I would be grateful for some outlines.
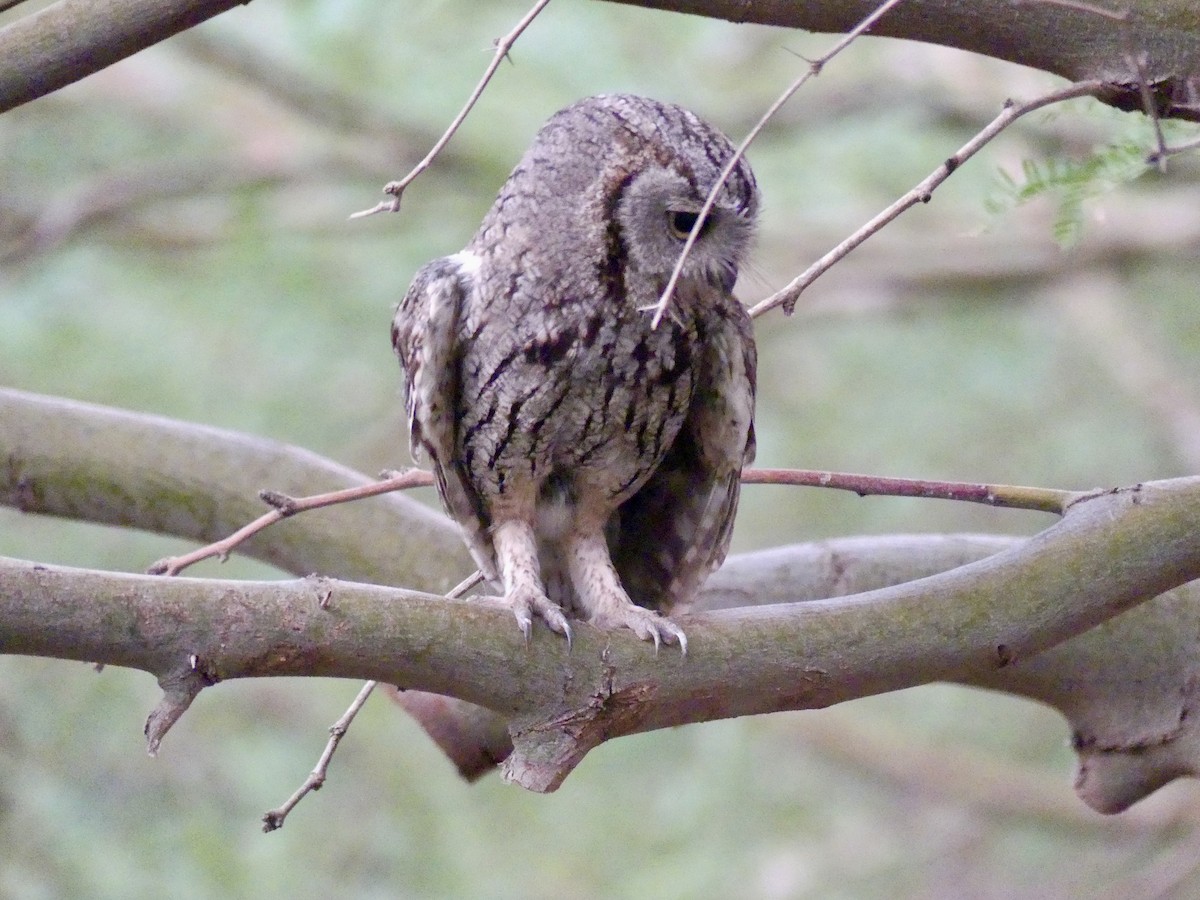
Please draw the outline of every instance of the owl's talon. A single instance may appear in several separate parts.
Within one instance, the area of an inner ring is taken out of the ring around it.
[[[642,607],[629,603],[613,612],[603,613],[592,618],[592,623],[603,628],[617,628],[624,627],[634,632],[641,640],[654,642],[656,656],[663,643],[670,644],[677,643],[685,656],[687,651],[687,640],[683,631],[670,620]]]
[[[571,629],[565,616],[559,607],[538,591],[519,589],[503,598],[512,611],[526,643],[531,642],[534,617],[539,618],[553,631],[565,637],[570,648],[572,637]]]

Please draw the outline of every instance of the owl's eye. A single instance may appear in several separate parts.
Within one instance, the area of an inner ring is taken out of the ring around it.
[[[667,217],[669,229],[673,237],[681,241],[686,240],[694,227],[698,218],[698,212],[675,210],[668,210]],[[698,235],[700,237],[707,233],[713,222],[713,217],[711,213],[705,220]]]

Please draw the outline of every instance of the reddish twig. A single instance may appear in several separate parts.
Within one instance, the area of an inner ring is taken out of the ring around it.
[[[998,507],[1034,510],[1061,515],[1070,504],[1085,495],[1076,492],[1046,488],[961,482],[920,480],[811,470],[777,469],[748,469],[741,474],[743,484],[808,486],[853,491],[861,496],[876,495],[934,498],[979,503]]]
[[[217,557],[223,562],[228,558],[228,554],[247,539],[275,523],[299,512],[353,501],[399,490],[433,485],[433,474],[425,470],[410,469],[389,474],[376,483],[299,498],[293,498],[275,491],[263,490],[259,495],[264,502],[272,506],[272,510],[225,538],[180,556],[160,559],[148,568],[148,574],[174,576],[193,564],[212,557]]]
[[[960,482],[930,481],[801,469],[746,469],[742,475],[742,483],[820,487],[854,491],[862,495],[882,495],[939,498],[981,503],[1002,507],[1030,509],[1061,514],[1065,506],[1081,495],[1074,492],[1042,488]],[[149,574],[174,576],[195,563],[216,556],[223,562],[237,546],[274,523],[297,513],[401,490],[434,485],[433,474],[424,470],[411,469],[387,475],[375,483],[296,499],[272,490],[260,491],[260,497],[274,508],[229,536],[183,555],[159,560],[148,569]]]

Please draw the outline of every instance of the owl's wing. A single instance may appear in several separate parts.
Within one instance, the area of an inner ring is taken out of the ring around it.
[[[451,517],[459,524],[471,554],[489,581],[496,576],[491,546],[486,534],[487,523],[482,502],[457,458],[457,408],[459,399],[461,354],[459,324],[465,299],[472,288],[475,266],[465,264],[461,255],[434,260],[420,269],[394,315],[391,332],[392,342],[406,375],[405,397],[409,423],[411,453],[416,461],[426,456],[435,474],[440,495]]]
[[[686,421],[663,461],[643,487],[617,511],[618,529],[610,534],[610,553],[627,591],[636,602],[666,614],[691,601],[706,577],[722,564],[728,549],[739,496],[742,466],[753,462],[755,451],[753,417],[756,382],[756,352],[749,318],[739,305],[721,320],[716,335],[712,335],[697,371],[699,378]]]

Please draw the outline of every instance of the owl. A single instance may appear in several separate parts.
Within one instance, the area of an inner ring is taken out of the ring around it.
[[[579,101],[552,116],[541,128],[465,250],[422,266],[397,309],[391,337],[406,376],[406,400],[413,458],[429,458],[444,507],[458,524],[483,576],[498,586],[528,641],[535,617],[570,641],[572,617],[606,628],[629,628],[643,640],[687,646],[685,633],[666,616],[684,607],[727,554],[743,468],[754,457],[755,346],[748,314],[731,293],[752,234],[758,202],[754,175],[743,160],[735,167],[698,232],[666,314],[654,327],[654,310],[709,192],[735,151],[722,133],[679,106],[631,95],[601,95]]]

